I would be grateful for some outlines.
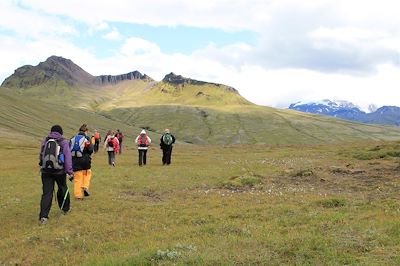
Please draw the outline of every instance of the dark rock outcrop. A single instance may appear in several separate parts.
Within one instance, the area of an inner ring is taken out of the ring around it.
[[[142,74],[138,71],[135,71],[124,74],[118,75],[112,76],[114,75],[105,75],[97,76],[95,79],[95,83],[101,85],[114,85],[122,81],[129,80],[137,80],[154,81],[150,77],[145,74]]]
[[[168,74],[167,74],[162,81],[176,86],[180,85],[183,86],[186,84],[197,85],[211,85],[223,88],[227,91],[238,94],[238,91],[232,87],[227,86],[222,84],[208,82],[195,80],[194,79],[186,78],[180,75],[177,75],[172,72]]]

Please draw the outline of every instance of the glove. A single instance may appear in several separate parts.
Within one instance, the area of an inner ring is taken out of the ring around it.
[[[70,174],[69,177],[69,181],[71,181],[71,183],[74,178],[74,174]]]

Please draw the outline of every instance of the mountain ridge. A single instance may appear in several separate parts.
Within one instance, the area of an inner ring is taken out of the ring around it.
[[[53,56],[48,57],[44,62],[40,62],[37,66],[27,65],[22,66],[16,69],[13,74],[8,77],[2,82],[1,86],[11,88],[26,88],[40,85],[49,80],[54,79],[61,79],[71,86],[78,85],[90,85],[94,86],[111,85],[115,85],[120,82],[127,80],[142,80],[151,82],[156,81],[146,74],[143,74],[137,70],[122,74],[114,75],[105,74],[97,76],[92,75],[73,62],[72,60],[59,56]],[[174,85],[183,85],[187,84],[198,85],[213,85],[219,87],[223,87],[227,90],[238,94],[238,91],[232,87],[221,84],[197,80],[181,76],[172,72],[165,75],[162,81]],[[39,78],[35,77],[32,81],[31,77],[36,75],[39,74]],[[19,82],[14,81],[16,78]]]
[[[103,74],[106,84],[91,86],[94,77],[68,59],[53,56],[38,67],[24,66],[17,71],[23,78],[15,76],[6,80],[15,88],[0,87],[0,95],[9,97],[1,97],[3,103],[0,107],[0,128],[11,128],[15,131],[29,132],[30,128],[38,133],[44,131],[40,123],[41,115],[48,108],[57,110],[49,113],[46,119],[48,124],[52,123],[53,117],[56,122],[65,115],[67,126],[88,122],[97,126],[97,119],[105,122],[104,118],[114,122],[109,127],[147,128],[151,134],[162,133],[165,128],[171,128],[178,140],[189,143],[198,144],[318,144],[357,141],[364,139],[379,141],[400,139],[400,128],[366,125],[333,118],[307,114],[292,110],[282,110],[253,104],[244,98],[233,88],[221,84],[199,81],[171,73],[159,82],[146,80],[146,76],[136,72],[114,79]],[[90,115],[90,120],[84,115],[80,118],[80,114]],[[22,84],[27,85],[23,88],[17,87]],[[128,132],[132,135],[138,132]],[[40,84],[33,86],[28,84]],[[103,124],[105,130],[107,125]]]
[[[57,80],[61,80],[70,86],[89,86],[87,87],[100,86],[113,85],[126,80],[138,80],[153,81],[153,79],[147,75],[141,73],[137,70],[123,74],[115,75],[104,75],[94,76],[87,72],[71,60],[58,56],[51,56],[43,62],[40,62],[37,66],[27,65],[21,67],[15,70],[13,74],[8,77],[2,82],[1,86],[11,88],[27,88],[35,86],[39,86],[48,81]]]

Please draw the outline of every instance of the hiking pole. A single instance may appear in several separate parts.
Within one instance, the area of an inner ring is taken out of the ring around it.
[[[62,205],[61,205],[60,209],[63,210],[63,207],[65,203],[67,196],[69,192],[69,188],[67,185],[67,189],[63,199]]]

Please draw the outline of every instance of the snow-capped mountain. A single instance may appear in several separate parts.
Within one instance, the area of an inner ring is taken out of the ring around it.
[[[321,101],[307,103],[299,102],[290,105],[289,109],[310,113],[317,114],[332,116],[343,119],[361,122],[366,123],[377,124],[400,125],[400,107],[392,106],[385,106],[378,108],[374,105],[370,105],[368,109],[371,113],[367,113],[361,110],[361,108],[357,106],[350,102],[341,100],[337,101],[333,101],[326,99]]]
[[[334,112],[345,110],[350,110],[357,109],[353,111],[359,111],[361,112],[360,108],[350,102],[341,100],[339,101],[333,101],[326,99],[325,100],[314,102],[307,103],[299,102],[290,105],[288,109],[292,109],[300,111],[312,113],[321,114],[333,115]]]

